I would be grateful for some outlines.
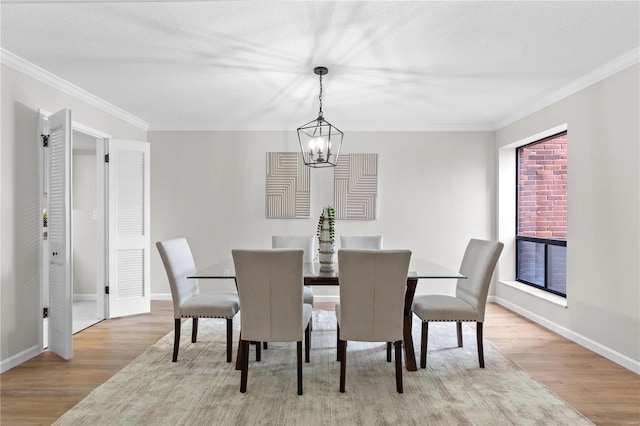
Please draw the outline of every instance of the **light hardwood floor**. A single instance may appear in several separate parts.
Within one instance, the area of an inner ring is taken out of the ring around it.
[[[52,353],[46,352],[0,375],[1,400],[0,423],[4,425],[25,424],[50,424],[139,355],[150,345],[173,329],[172,304],[168,301],[153,301],[151,314],[104,321],[74,336],[74,358],[70,361],[63,361]],[[498,305],[490,303],[487,308],[487,316],[484,329],[485,337],[501,350],[505,355],[598,425],[633,425],[640,424],[640,376],[576,344],[529,321]],[[333,310],[333,303],[317,303],[316,309]]]

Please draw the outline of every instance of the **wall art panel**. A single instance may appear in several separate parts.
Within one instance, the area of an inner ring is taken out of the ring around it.
[[[376,218],[378,161],[378,154],[351,153],[353,154],[344,154],[340,156],[334,171],[334,194],[337,219],[349,219],[372,220]]]
[[[268,152],[266,168],[266,218],[310,218],[310,168],[304,165],[299,152]]]

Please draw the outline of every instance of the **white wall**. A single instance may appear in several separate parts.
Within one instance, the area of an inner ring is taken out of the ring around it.
[[[0,364],[2,371],[40,352],[38,344],[38,329],[42,322],[40,306],[39,250],[41,219],[39,185],[38,135],[37,131],[38,107],[53,113],[66,107],[71,109],[74,121],[117,137],[138,140],[146,140],[146,131],[84,102],[2,64],[1,68],[0,155],[0,232],[1,274],[0,297]]]
[[[265,219],[266,151],[296,151],[299,145],[293,128],[290,132],[149,132],[151,147],[151,180],[152,242],[184,235],[190,243],[197,266],[203,267],[215,259],[230,258],[232,248],[270,248],[272,234],[315,234],[318,217],[324,205],[333,204],[333,168],[311,170],[311,217],[307,219]],[[457,270],[468,240],[473,237],[490,238],[494,236],[494,141],[492,132],[411,133],[407,132],[374,133],[351,132],[346,129],[342,153],[379,153],[378,218],[372,221],[338,220],[335,234],[383,234],[386,248],[411,248],[415,257],[425,257]],[[151,271],[151,289],[153,297],[170,294],[167,278],[157,251],[153,248]],[[418,291],[425,292],[428,286],[450,292],[455,282],[451,280],[441,284],[421,282]],[[315,287],[316,295],[337,294],[337,288]]]
[[[640,373],[640,131],[639,127],[640,107],[639,67],[637,64],[496,132],[497,155],[499,166],[499,239],[506,243],[499,267],[495,296],[498,302]],[[515,214],[513,164],[513,144],[528,137],[564,123],[568,126],[568,199],[567,296],[565,307],[514,286],[514,219],[510,216]]]

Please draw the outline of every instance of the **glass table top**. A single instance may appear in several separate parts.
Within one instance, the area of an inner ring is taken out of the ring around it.
[[[424,279],[465,279],[465,276],[455,271],[425,259],[416,258],[411,260],[409,268],[409,278]],[[201,279],[235,279],[235,270],[233,260],[230,258],[215,262],[199,270],[186,278]],[[305,279],[337,279],[339,275],[339,266],[336,261],[334,267],[334,271],[328,272],[320,271],[320,263],[303,263],[303,275]]]

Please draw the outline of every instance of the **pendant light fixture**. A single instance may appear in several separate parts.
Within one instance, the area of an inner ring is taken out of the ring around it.
[[[319,76],[320,85],[319,104],[319,112],[317,118],[305,124],[297,129],[300,146],[304,162],[308,166],[316,168],[321,167],[333,167],[337,165],[343,137],[343,132],[338,129],[325,120],[323,116],[322,105],[322,76],[328,73],[327,67],[316,67],[313,72]]]

